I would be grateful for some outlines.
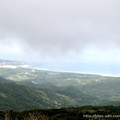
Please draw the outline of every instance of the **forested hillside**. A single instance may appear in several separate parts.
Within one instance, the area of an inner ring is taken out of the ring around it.
[[[0,68],[0,80],[0,110],[5,110],[9,109],[18,110],[30,109],[39,108],[52,108],[73,107],[77,107],[87,105],[103,105],[105,106],[110,105],[119,106],[120,104],[120,77],[108,76],[99,75],[93,74],[86,74],[80,73],[64,72],[52,71],[42,70],[31,67],[19,66],[22,63],[16,62],[18,63],[6,61],[7,67],[5,66]],[[12,63],[13,66],[18,66],[16,67],[12,67],[8,65]]]
[[[86,105],[96,103],[94,102],[98,99],[95,97],[93,97],[89,95],[85,94],[78,90],[74,88],[65,88],[64,90],[61,88],[56,87],[56,89],[39,87],[34,87],[23,85],[17,84],[11,81],[1,78],[0,79],[0,110],[11,110],[9,109],[16,110],[22,110],[40,108],[55,108],[68,107],[72,107]]]

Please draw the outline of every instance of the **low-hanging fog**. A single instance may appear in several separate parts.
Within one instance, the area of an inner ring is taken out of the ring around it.
[[[119,75],[120,61],[120,15],[120,0],[59,0],[0,0],[0,59],[6,59],[13,60],[26,61],[40,66],[38,67],[54,70],[58,70],[71,71],[93,73],[108,74]]]

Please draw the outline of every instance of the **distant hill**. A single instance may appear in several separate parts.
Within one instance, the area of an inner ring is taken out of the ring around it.
[[[0,65],[19,65],[24,63],[19,61],[6,60],[0,59]]]
[[[51,108],[56,107],[54,108],[67,107],[73,106],[90,105],[110,105],[119,106],[120,104],[120,77],[107,76],[92,74],[65,72],[51,71],[38,69],[30,67],[14,67],[16,68],[1,67],[0,70],[0,76],[4,77],[5,78],[5,79],[2,78],[0,78],[1,79],[0,86],[0,90],[3,90],[10,89],[11,93],[7,93],[9,91],[4,91],[5,93],[1,93],[4,97],[4,94],[9,94],[11,95],[7,98],[2,97],[3,101],[10,100],[14,100],[11,102],[16,103],[16,101],[19,101],[19,105],[22,106],[20,109],[28,108],[29,109],[31,105],[30,100],[32,104],[33,101],[32,108],[38,107],[43,108]],[[14,107],[18,105],[17,103],[16,105],[12,107],[8,107],[9,108],[15,108],[16,109],[20,107]],[[1,105],[2,105],[4,109],[7,106],[4,106],[4,101]],[[18,97],[12,97],[12,93]],[[4,80],[7,79],[11,80],[11,83],[6,80]],[[18,93],[22,93],[19,96]],[[26,95],[27,92],[29,96]],[[6,81],[5,83],[2,81]],[[14,89],[15,87],[17,91]],[[10,101],[8,102],[9,101],[6,102],[10,103]],[[24,99],[24,102],[20,102],[23,101]],[[25,105],[22,104],[24,103]]]
[[[78,94],[77,92],[76,94],[76,89],[72,89],[70,93],[70,88],[64,89],[65,90],[60,90],[60,88],[55,89],[57,90],[47,89],[46,88],[44,89],[39,87],[39,89],[37,88],[29,87],[25,85],[20,85],[15,83],[11,81],[9,81],[0,77],[0,110],[7,110],[11,109],[16,110],[33,109],[38,108],[54,108],[69,107],[87,105],[95,102],[96,98],[85,94],[78,90],[77,89]]]
[[[9,68],[13,69],[18,68],[29,68],[29,65],[27,65],[23,62],[17,61],[3,60],[0,59],[0,68]]]

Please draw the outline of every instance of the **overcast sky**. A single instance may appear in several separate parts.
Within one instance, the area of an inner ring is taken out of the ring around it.
[[[76,71],[93,73],[114,74],[119,74],[120,64],[120,0],[0,0],[0,59],[12,59],[33,62],[37,63],[43,67],[50,67],[54,69]]]

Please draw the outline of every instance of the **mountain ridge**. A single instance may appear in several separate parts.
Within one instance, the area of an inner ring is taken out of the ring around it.
[[[81,99],[81,103],[80,100],[78,104],[78,101],[74,98],[76,97],[71,97],[72,94],[67,95],[64,93],[67,93],[67,90],[62,93],[52,90],[45,88],[46,89],[41,88],[37,89],[24,85],[17,84],[14,82],[7,80],[5,80],[4,78],[5,82],[1,82],[1,80],[0,80],[0,110],[10,110],[8,109],[19,110],[31,109],[40,108],[47,108],[45,109],[52,108],[56,108],[67,107],[80,106],[90,104],[94,102],[95,100],[95,98],[90,96],[83,93],[78,90],[81,93],[78,96],[79,99]],[[0,79],[3,79],[2,78],[0,76]],[[71,92],[74,93],[74,92],[75,91]]]
[[[120,77],[105,76],[92,74],[73,73],[65,72],[57,72],[45,70],[41,70],[30,67],[26,68],[22,67],[19,67],[14,69],[10,68],[0,68],[0,76],[5,78],[1,78],[0,89],[4,92],[1,92],[2,100],[9,104],[12,103],[17,103],[18,100],[20,104],[20,108],[20,109],[31,108],[30,106],[33,101],[32,109],[33,108],[37,107],[48,108],[54,108],[69,107],[73,106],[75,107],[85,105],[120,105],[120,98],[119,94],[120,89],[119,84],[120,86]],[[16,104],[14,106],[10,106],[10,108],[15,109],[17,109],[17,105],[19,109],[19,106]],[[12,91],[8,94],[10,95],[10,99],[6,100],[5,96],[7,96],[9,91]],[[1,105],[4,105],[4,102],[1,102]],[[1,107],[4,108],[8,108],[5,106]],[[26,92],[29,96],[27,98]],[[7,91],[3,91],[5,90],[9,89]],[[22,94],[17,94],[20,92]],[[20,90],[23,89],[23,91]],[[15,96],[16,94],[17,98]],[[5,80],[7,79],[8,81]],[[112,86],[114,85],[115,87]],[[16,92],[19,91],[18,93]],[[35,102],[34,100],[35,97]],[[9,100],[11,99],[12,101]],[[21,101],[23,100],[24,102]]]

